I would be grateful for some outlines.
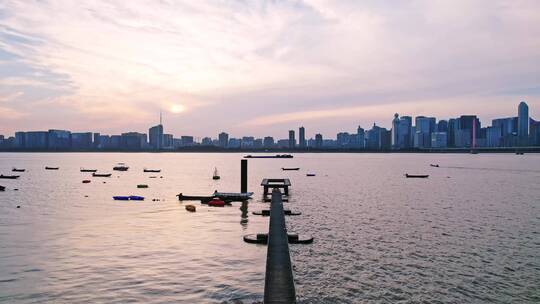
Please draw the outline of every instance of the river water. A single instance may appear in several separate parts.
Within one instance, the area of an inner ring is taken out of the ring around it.
[[[250,303],[263,301],[266,246],[243,243],[242,235],[268,231],[268,218],[251,214],[269,206],[261,200],[263,177],[289,177],[292,183],[291,198],[285,207],[304,214],[286,219],[288,230],[316,237],[312,245],[290,245],[298,303],[540,303],[540,155],[486,154],[296,154],[293,159],[249,159],[249,190],[255,192],[254,198],[244,207],[238,202],[224,208],[207,207],[193,201],[198,211],[190,214],[175,197],[177,193],[207,195],[215,190],[234,192],[240,191],[240,154],[182,153],[149,154],[145,153],[0,153],[0,173],[9,174],[13,166],[27,169],[18,180],[0,180],[6,191],[0,193],[0,303]],[[114,174],[111,178],[91,178],[89,173],[79,173],[80,166]],[[112,195],[142,195],[147,199],[142,202],[112,201]],[[128,172],[113,172],[112,167],[120,161],[131,167]],[[430,174],[429,179],[406,179],[404,173]],[[211,180],[214,167],[218,168],[222,180]],[[161,168],[161,173],[143,173],[143,168]],[[301,171],[282,171],[280,167],[300,167]],[[44,166],[60,166],[59,171],[45,171]],[[136,184],[149,184],[149,189],[137,189]],[[82,184],[82,179],[92,179],[90,184]],[[439,168],[428,166],[437,163]]]

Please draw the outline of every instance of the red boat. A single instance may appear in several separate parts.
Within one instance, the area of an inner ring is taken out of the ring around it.
[[[214,207],[223,207],[225,206],[225,202],[222,200],[218,198],[214,198],[214,199],[208,202],[208,205]]]

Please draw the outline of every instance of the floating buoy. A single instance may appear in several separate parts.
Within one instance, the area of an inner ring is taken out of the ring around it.
[[[185,208],[187,211],[192,212],[196,212],[196,207],[193,205],[186,205]]]

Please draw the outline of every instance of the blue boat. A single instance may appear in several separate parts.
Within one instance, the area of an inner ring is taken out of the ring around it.
[[[144,200],[144,197],[140,196],[129,196],[130,201],[131,200],[142,201]]]
[[[113,196],[113,199],[116,200],[122,200],[126,201],[130,199],[130,197],[128,196]]]

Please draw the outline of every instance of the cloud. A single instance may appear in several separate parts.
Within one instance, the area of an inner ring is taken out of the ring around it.
[[[426,107],[437,113],[449,106],[436,101],[454,100],[455,113],[467,111],[470,104],[479,104],[482,111],[491,105],[487,96],[513,104],[524,98],[534,105],[539,94],[522,88],[537,87],[540,73],[536,67],[540,53],[540,21],[536,14],[540,9],[538,1],[395,1],[391,3],[380,1],[172,1],[7,1],[0,2],[0,95],[23,91],[24,95],[17,98],[17,111],[25,111],[37,126],[62,119],[67,127],[95,126],[95,122],[109,121],[110,125],[99,124],[100,128],[116,132],[132,129],[144,130],[155,121],[159,109],[169,109],[177,103],[186,110],[173,112],[167,126],[172,133],[193,132],[195,136],[216,133],[216,125],[198,123],[210,115],[220,118],[220,125],[243,126],[237,122],[247,117],[254,131],[262,135],[266,130],[261,123],[320,118],[337,120],[345,114],[372,121],[384,110],[389,116],[432,100]],[[7,126],[11,132],[29,121],[20,120]],[[488,110],[495,115],[509,115],[502,107],[498,111]],[[130,115],[130,119],[119,118],[119,113]]]

